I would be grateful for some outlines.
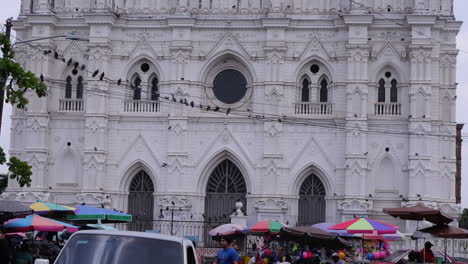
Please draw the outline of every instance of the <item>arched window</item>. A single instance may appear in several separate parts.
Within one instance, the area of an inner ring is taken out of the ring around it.
[[[71,76],[67,76],[66,80],[65,91],[65,98],[67,99],[71,99],[72,97],[72,78]]]
[[[310,82],[307,78],[304,78],[303,83],[302,81],[301,97],[301,101],[304,102],[309,102],[310,100],[309,90]]]
[[[158,83],[158,79],[155,77],[154,77],[151,82],[151,100],[158,100],[159,98]]]
[[[133,100],[141,100],[141,80],[139,76],[136,76],[133,81],[131,87],[133,90]]]
[[[379,82],[378,93],[378,102],[385,102],[385,82],[382,78]]]
[[[77,82],[76,99],[82,99],[83,97],[83,77],[81,76],[79,76]]]
[[[320,84],[320,102],[328,102],[328,83],[326,79],[323,79]]]
[[[397,82],[394,78],[391,82],[390,97],[390,102],[397,102],[398,100],[398,99],[397,92],[398,94],[397,87]]]

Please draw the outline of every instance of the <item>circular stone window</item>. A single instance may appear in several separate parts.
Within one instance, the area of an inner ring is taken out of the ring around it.
[[[147,63],[145,63],[141,64],[141,68],[140,66],[141,71],[145,73],[149,71],[150,67],[151,66]]]
[[[313,64],[310,68],[311,72],[315,74],[319,72],[320,68],[317,64]]]
[[[390,73],[392,72],[386,72],[385,75],[386,78],[390,78],[392,74]]]
[[[238,102],[246,95],[247,89],[247,82],[244,76],[239,71],[230,69],[220,72],[215,78],[213,84],[213,92],[216,98],[220,101],[226,104],[233,104]]]

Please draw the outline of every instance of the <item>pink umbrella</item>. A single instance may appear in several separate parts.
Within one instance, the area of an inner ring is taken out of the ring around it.
[[[223,224],[209,231],[209,235],[212,236],[225,236],[237,234],[241,233],[246,227],[241,225],[235,224]]]
[[[18,218],[10,220],[4,224],[4,228],[9,232],[24,232],[35,231],[56,232],[62,231],[65,229],[69,232],[74,232],[78,231],[78,227],[62,222],[43,217],[34,214],[28,216],[24,218]]]

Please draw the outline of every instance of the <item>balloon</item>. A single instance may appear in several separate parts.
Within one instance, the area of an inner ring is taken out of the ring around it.
[[[380,252],[374,252],[373,254],[373,258],[376,259],[378,259],[380,256]]]
[[[271,249],[265,249],[264,252],[266,256],[270,256],[272,253]]]
[[[263,260],[263,264],[268,264],[269,263],[268,258],[264,258]]]
[[[368,253],[367,255],[367,259],[369,260],[373,260],[373,256],[374,257],[372,253]]]
[[[302,256],[304,259],[308,258],[308,253],[307,252],[304,252],[303,251]]]
[[[312,252],[308,252],[308,258],[311,259],[313,258],[314,254]]]
[[[338,254],[339,258],[340,259],[345,260],[346,256],[347,255],[343,252],[341,252]]]

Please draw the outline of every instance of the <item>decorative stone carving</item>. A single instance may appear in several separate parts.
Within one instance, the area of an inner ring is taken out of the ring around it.
[[[31,130],[37,131],[40,129],[48,129],[49,125],[49,117],[47,116],[41,116],[35,115],[33,116],[28,118],[27,121],[27,127],[33,129]]]
[[[106,154],[101,152],[87,152],[85,153],[84,162],[84,167],[87,169],[89,169],[93,167],[97,169],[98,171],[102,171],[103,170],[105,166]]]
[[[173,135],[179,135],[183,133],[183,132],[187,130],[187,121],[185,120],[171,119],[169,122],[170,129],[170,133]]]
[[[437,206],[440,211],[444,214],[451,217],[456,219],[459,218],[462,213],[462,209],[460,204],[446,203],[439,203]]]
[[[272,137],[278,136],[281,134],[282,130],[282,123],[276,122],[264,122],[264,130],[266,133],[268,135]]]
[[[280,212],[285,213],[288,209],[287,203],[283,199],[277,198],[267,198],[263,199],[260,199],[256,201],[255,200],[254,207],[257,212]]]
[[[159,203],[162,209],[166,209],[167,208],[172,209],[189,210],[192,208],[192,204],[189,198],[185,196],[178,196],[172,195],[174,196],[164,196],[159,198]]]
[[[99,130],[104,130],[107,126],[107,118],[98,117],[92,116],[94,117],[90,117],[86,118],[86,123],[85,125],[86,129],[93,133],[97,132]]]
[[[50,193],[36,192],[9,192],[7,191],[0,196],[3,199],[8,200],[12,200],[20,202],[22,202],[30,204],[35,202],[39,200],[42,201],[50,202],[54,202],[54,195]]]
[[[339,202],[338,207],[338,209],[346,211],[357,211],[361,212],[371,210],[373,207],[373,203],[372,201],[368,201],[362,200],[353,199],[351,200],[347,200]]]
[[[75,203],[77,204],[81,204],[85,203],[87,205],[92,205],[100,207],[102,205],[107,208],[111,208],[112,204],[112,199],[110,195],[103,193],[84,193],[76,195],[75,199]]]

